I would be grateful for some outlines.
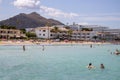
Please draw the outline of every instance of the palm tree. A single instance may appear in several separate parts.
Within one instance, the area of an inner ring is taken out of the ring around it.
[[[52,32],[54,32],[57,36],[55,37],[59,38],[59,36],[58,32],[60,32],[59,28],[55,26],[51,31]]]
[[[68,39],[71,39],[72,33],[73,32],[70,28],[67,32],[68,36]]]
[[[95,42],[98,37],[99,36],[93,36],[93,39],[95,39]]]
[[[49,30],[50,30],[49,27],[51,27],[51,23],[49,22],[47,22],[46,26],[48,27],[48,42],[50,37],[49,36],[50,35]]]
[[[54,32],[57,33],[59,32],[59,28],[55,26],[54,28]]]

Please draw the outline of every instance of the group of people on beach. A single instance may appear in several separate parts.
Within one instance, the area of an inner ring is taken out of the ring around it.
[[[90,71],[92,69],[96,67],[91,64],[93,63],[89,63],[87,67]],[[100,68],[102,69],[106,69],[105,68],[103,64],[100,64]]]

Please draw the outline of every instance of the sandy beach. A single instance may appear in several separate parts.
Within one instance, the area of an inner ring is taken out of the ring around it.
[[[0,41],[0,45],[32,45],[35,44],[29,41],[14,41],[8,40],[10,41]]]
[[[103,42],[105,43],[101,42],[88,42],[84,41],[80,42],[79,40],[79,42],[73,41],[69,41],[67,42],[63,41],[57,42],[47,41],[43,42],[31,41],[30,40],[26,41],[15,41],[10,40],[6,41],[0,41],[0,45],[62,45],[75,44],[111,44],[108,42]]]

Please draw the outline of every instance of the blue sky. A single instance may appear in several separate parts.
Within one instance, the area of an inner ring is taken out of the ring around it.
[[[0,20],[3,20],[11,17],[20,13],[27,13],[36,12],[45,17],[49,18],[53,18],[58,20],[66,24],[67,23],[72,24],[74,22],[78,24],[85,24],[96,25],[107,26],[111,28],[120,28],[120,0],[0,0]]]

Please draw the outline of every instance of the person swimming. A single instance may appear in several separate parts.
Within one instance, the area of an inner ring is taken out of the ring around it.
[[[95,67],[91,64],[93,63],[89,63],[89,65],[87,67],[89,70]]]
[[[103,69],[105,68],[103,64],[100,64],[100,68]]]

